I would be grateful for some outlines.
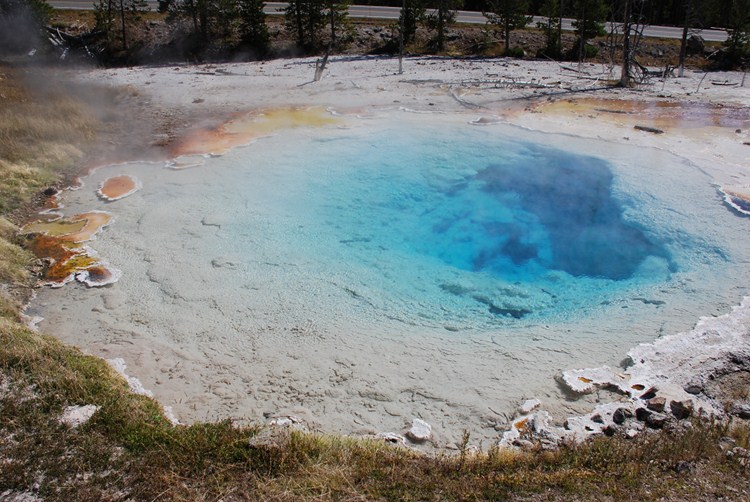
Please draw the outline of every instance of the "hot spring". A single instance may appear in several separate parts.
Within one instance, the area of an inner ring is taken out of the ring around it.
[[[172,170],[145,163],[101,168],[86,179],[84,188],[64,196],[66,215],[102,208],[115,214],[115,222],[89,245],[123,274],[119,282],[104,288],[87,288],[79,284],[41,292],[34,306],[52,332],[96,355],[124,358],[129,370],[183,421],[231,417],[262,421],[273,415],[295,414],[326,431],[342,433],[399,432],[417,416],[434,425],[437,446],[459,441],[465,428],[477,439],[495,440],[522,400],[537,397],[558,417],[587,408],[590,403],[569,401],[554,379],[561,370],[618,363],[631,346],[692,327],[700,316],[724,313],[748,294],[750,249],[742,241],[747,222],[727,209],[708,175],[689,162],[666,152],[558,135],[543,135],[500,124],[474,125],[466,115],[415,114],[392,111],[365,117],[339,117],[334,124],[286,129],[188,169]],[[144,188],[127,198],[106,204],[93,191],[105,178],[124,173],[137,177]]]

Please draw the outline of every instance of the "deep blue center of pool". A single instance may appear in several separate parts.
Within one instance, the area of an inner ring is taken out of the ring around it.
[[[475,272],[482,271],[499,277],[517,280],[533,279],[549,270],[559,270],[577,277],[583,276],[619,280],[630,279],[648,256],[670,259],[667,251],[641,228],[623,218],[622,202],[615,197],[612,170],[606,161],[525,143],[514,144],[506,139],[495,139],[483,144],[467,142],[460,146],[445,140],[426,145],[415,140],[410,146],[406,137],[395,142],[392,138],[371,158],[343,160],[352,168],[346,177],[336,180],[336,190],[345,192],[349,204],[330,207],[346,232],[367,233],[366,242],[377,241],[388,247],[405,247],[419,253],[440,258],[447,265]],[[341,239],[341,244],[354,245],[356,240]],[[454,158],[454,173],[445,161]],[[401,162],[392,158],[399,155],[405,156]]]
[[[486,221],[478,221],[473,227],[475,234],[470,252],[471,267],[475,270],[487,269],[504,276],[508,267],[518,266],[534,260],[546,268],[564,271],[574,276],[601,277],[616,280],[629,279],[648,256],[668,257],[666,251],[634,224],[624,221],[622,208],[613,195],[613,175],[606,163],[598,159],[545,150],[526,145],[529,155],[524,162],[494,164],[481,169],[465,186],[474,184],[495,203],[492,214],[512,213],[511,222],[489,216]],[[462,224],[460,219],[444,223],[449,227]],[[535,225],[542,225],[539,232],[533,231]],[[462,196],[475,197],[472,192]],[[461,190],[454,196],[462,197]]]

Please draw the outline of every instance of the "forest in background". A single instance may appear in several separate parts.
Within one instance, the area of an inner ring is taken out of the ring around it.
[[[84,57],[105,65],[136,64],[173,61],[236,61],[336,53],[393,54],[403,50],[411,54],[430,54],[527,57],[561,60],[591,60],[605,44],[590,42],[598,37],[607,37],[608,51],[633,52],[632,59],[636,60],[641,27],[648,25],[670,25],[684,27],[684,34],[678,66],[689,52],[703,51],[700,29],[725,28],[731,35],[721,50],[704,63],[706,67],[721,69],[746,67],[750,56],[750,0],[441,0],[357,0],[356,4],[389,5],[402,8],[399,21],[351,20],[347,10],[352,1],[314,0],[292,0],[282,16],[269,16],[263,12],[263,0],[159,0],[158,11],[151,11],[144,0],[92,0],[93,15],[79,12],[75,22],[66,21],[43,0],[0,0],[0,55],[38,53],[71,58]],[[456,25],[455,15],[458,8],[483,12],[488,21],[486,25]],[[573,18],[574,39],[560,29],[562,18]],[[607,20],[626,24],[618,33],[607,33]],[[520,44],[515,32],[531,32],[534,36]],[[546,22],[531,23],[531,15],[545,16]],[[376,36],[366,30],[375,26]]]

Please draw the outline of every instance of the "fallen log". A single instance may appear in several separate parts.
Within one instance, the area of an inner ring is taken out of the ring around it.
[[[634,129],[638,130],[655,134],[662,134],[665,132],[664,131],[660,129],[647,126],[638,125],[634,125]]]

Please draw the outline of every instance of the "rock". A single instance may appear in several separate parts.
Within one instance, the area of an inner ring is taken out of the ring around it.
[[[734,403],[731,409],[730,414],[738,417],[742,419],[750,419],[750,405],[743,403]]]
[[[65,408],[59,419],[60,422],[74,428],[86,423],[99,409],[100,407],[93,405],[86,405],[82,406],[70,406]]]
[[[268,425],[282,428],[286,428],[303,431],[307,431],[307,427],[303,424],[301,419],[295,416],[290,415],[288,416],[283,416],[277,417],[271,420]]]
[[[735,447],[730,450],[726,452],[726,457],[731,460],[734,460],[744,467],[750,466],[750,451],[744,448],[740,447]]]
[[[704,390],[703,385],[697,382],[689,382],[688,384],[683,387],[683,390],[689,394],[693,395],[697,395],[703,392]]]
[[[690,417],[693,411],[693,401],[689,399],[681,401],[674,400],[670,402],[670,409],[673,416],[679,420],[683,420]]]
[[[660,413],[664,411],[666,404],[666,399],[663,397],[655,397],[647,400],[647,409]]]
[[[517,438],[512,443],[512,445],[524,450],[532,450],[534,447],[534,443],[530,441],[525,439]]]
[[[617,425],[611,424],[609,425],[603,429],[603,432],[606,436],[611,437],[615,435],[619,432],[619,428]]]
[[[633,418],[633,413],[629,410],[625,408],[619,408],[612,414],[612,419],[614,423],[620,425],[624,423],[628,418]]]
[[[669,419],[668,415],[654,411],[649,410],[646,408],[637,408],[636,411],[636,416],[640,421],[644,422],[649,427],[655,429],[661,429],[667,421]]]
[[[648,427],[655,429],[661,429],[668,420],[669,419],[668,415],[661,413],[653,412],[646,418],[645,422]]]
[[[380,433],[376,435],[376,438],[391,444],[406,445],[406,439],[404,436],[397,434],[388,432],[386,433]]]
[[[649,400],[655,397],[658,390],[656,387],[651,387],[643,393],[640,397],[640,399],[645,400]]]
[[[674,469],[675,471],[680,474],[684,473],[688,473],[692,472],[694,467],[690,462],[684,461],[679,461],[675,464]]]
[[[431,425],[421,419],[415,418],[412,423],[411,428],[407,431],[406,436],[410,439],[415,442],[423,442],[430,439],[432,433],[431,429]]]
[[[635,438],[638,434],[639,433],[637,430],[633,429],[628,429],[625,433],[626,438],[631,439]]]
[[[572,430],[566,430],[556,427],[550,425],[551,418],[548,412],[544,411],[539,411],[529,415],[520,417],[514,420],[510,429],[504,432],[498,446],[503,447],[517,447],[516,440],[521,439],[532,438],[536,442],[540,442],[544,444],[559,444],[565,438],[575,439],[577,431],[581,440],[589,435],[584,432],[582,427],[576,427],[576,431]],[[573,417],[569,420],[587,421],[582,417]]]
[[[541,401],[537,399],[528,399],[520,406],[519,410],[521,414],[527,415],[541,406]]]
[[[727,436],[725,436],[719,439],[719,445],[721,450],[726,451],[736,446],[737,445],[736,441],[732,438]]]
[[[646,422],[647,418],[653,413],[646,408],[640,407],[636,409],[636,416],[639,421]]]

